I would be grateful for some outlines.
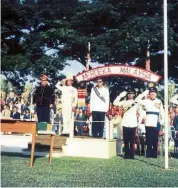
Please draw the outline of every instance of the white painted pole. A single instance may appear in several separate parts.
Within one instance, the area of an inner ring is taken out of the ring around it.
[[[164,96],[165,112],[164,116],[165,120],[164,122],[165,126],[165,138],[164,142],[165,148],[165,161],[164,168],[167,169],[168,169],[168,161],[169,163],[168,154],[168,36],[167,19],[167,0],[164,0]]]

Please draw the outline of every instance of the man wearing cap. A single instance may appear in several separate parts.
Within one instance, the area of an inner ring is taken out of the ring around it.
[[[37,87],[35,92],[34,94],[33,101],[36,105],[37,116],[38,118],[38,122],[45,122],[49,123],[50,121],[50,105],[53,104],[54,104],[54,92],[52,88],[48,85],[48,77],[44,74],[43,73],[40,77],[41,85]]]
[[[160,123],[162,126],[164,118],[164,114],[163,105],[161,100],[157,98],[157,90],[155,87],[151,87],[150,89],[149,87],[149,99],[141,100],[140,99],[139,104],[145,108],[146,112],[145,122],[146,134],[146,138],[147,148],[146,157],[150,157],[157,158],[158,150],[157,152],[158,144],[158,139],[160,127]]]
[[[71,75],[67,75],[66,78],[67,79],[62,80],[63,83],[60,82],[60,81],[56,84],[56,88],[62,91],[62,107],[63,125],[63,129],[62,134],[70,134],[72,129],[74,126],[73,117],[76,105],[77,105],[77,89],[72,86],[73,82],[73,77]]]
[[[92,88],[91,92],[90,103],[90,110],[92,113],[92,133],[93,137],[97,137],[101,138],[103,137],[103,133],[105,117],[107,110],[108,112],[109,106],[109,90],[105,87],[103,85],[103,81],[101,78],[97,78],[97,84],[96,86]]]
[[[120,94],[115,100],[113,104],[116,106],[122,107],[123,109],[124,114],[123,117],[121,124],[121,125],[123,128],[124,150],[125,149],[124,159],[134,159],[134,147],[136,131],[137,123],[137,119],[138,103],[138,99],[139,101],[142,97],[142,96],[138,96],[134,101],[135,93],[135,92],[132,88],[128,88],[127,92],[125,91]],[[121,99],[126,96],[126,100],[121,100]],[[144,97],[144,93],[143,93],[143,97]]]

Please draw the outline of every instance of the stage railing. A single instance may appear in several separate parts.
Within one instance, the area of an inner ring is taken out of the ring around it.
[[[109,139],[113,139],[112,131],[113,133],[113,128],[112,124],[110,120],[100,121],[94,121],[88,120],[84,121],[80,120],[73,120],[73,121],[72,125],[74,125],[75,122],[83,122],[89,125],[90,123],[91,127],[89,128],[92,128],[92,123],[94,122],[98,123],[99,122],[104,122],[105,132],[106,136],[105,134],[106,139],[111,140]],[[71,125],[70,138],[73,138],[74,136],[74,126],[72,126]]]
[[[114,139],[113,130],[113,125],[112,120],[107,119],[103,121],[93,121],[89,119],[85,120],[76,120],[74,116],[73,117],[70,122],[71,127],[70,125],[69,137],[72,138],[74,137],[74,133],[75,123],[79,123],[78,122],[82,123],[82,122],[86,124],[84,125],[88,125],[89,131],[89,135],[92,136],[93,136],[92,133],[92,123],[94,122],[98,123],[100,122],[104,122],[105,133],[105,137],[103,138],[108,139],[110,139],[108,140]],[[117,138],[121,138],[122,133],[121,129],[119,129],[118,128],[116,135],[117,133]],[[61,134],[62,134],[62,130],[61,129],[62,123],[61,123],[58,128],[58,129],[60,133]],[[58,126],[59,123],[54,121],[53,124],[54,126]],[[119,132],[118,134],[118,129],[119,131]]]

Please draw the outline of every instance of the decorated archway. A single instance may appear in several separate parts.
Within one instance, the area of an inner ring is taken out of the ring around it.
[[[74,75],[75,80],[79,83],[78,92],[78,107],[84,107],[86,106],[86,102],[85,99],[87,95],[86,82],[88,82],[94,80],[98,77],[103,77],[118,76],[122,76],[139,79],[144,81],[146,82],[157,83],[160,81],[161,77],[161,76],[151,71],[138,67],[134,66],[116,65],[107,65],[98,67],[88,70],[86,70],[81,73],[78,73],[75,77]]]
[[[93,80],[98,77],[117,76],[124,76],[131,77],[143,80],[148,82],[152,82],[157,83],[161,78],[161,76],[155,73],[142,68],[137,67],[133,66],[114,65],[113,65],[106,65],[108,66],[97,67],[83,72],[76,75],[75,78],[77,82],[85,81],[89,81]]]

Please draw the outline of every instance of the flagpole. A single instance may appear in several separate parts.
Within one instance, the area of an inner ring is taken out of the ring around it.
[[[165,148],[165,161],[164,168],[167,169],[168,169],[168,161],[169,163],[168,154],[168,38],[167,17],[167,0],[164,0],[164,96],[165,112],[164,117],[165,123],[164,121],[165,129],[165,138],[164,142]]]
[[[86,70],[89,70],[89,66],[90,58],[90,42],[88,42],[88,49],[86,63]]]

